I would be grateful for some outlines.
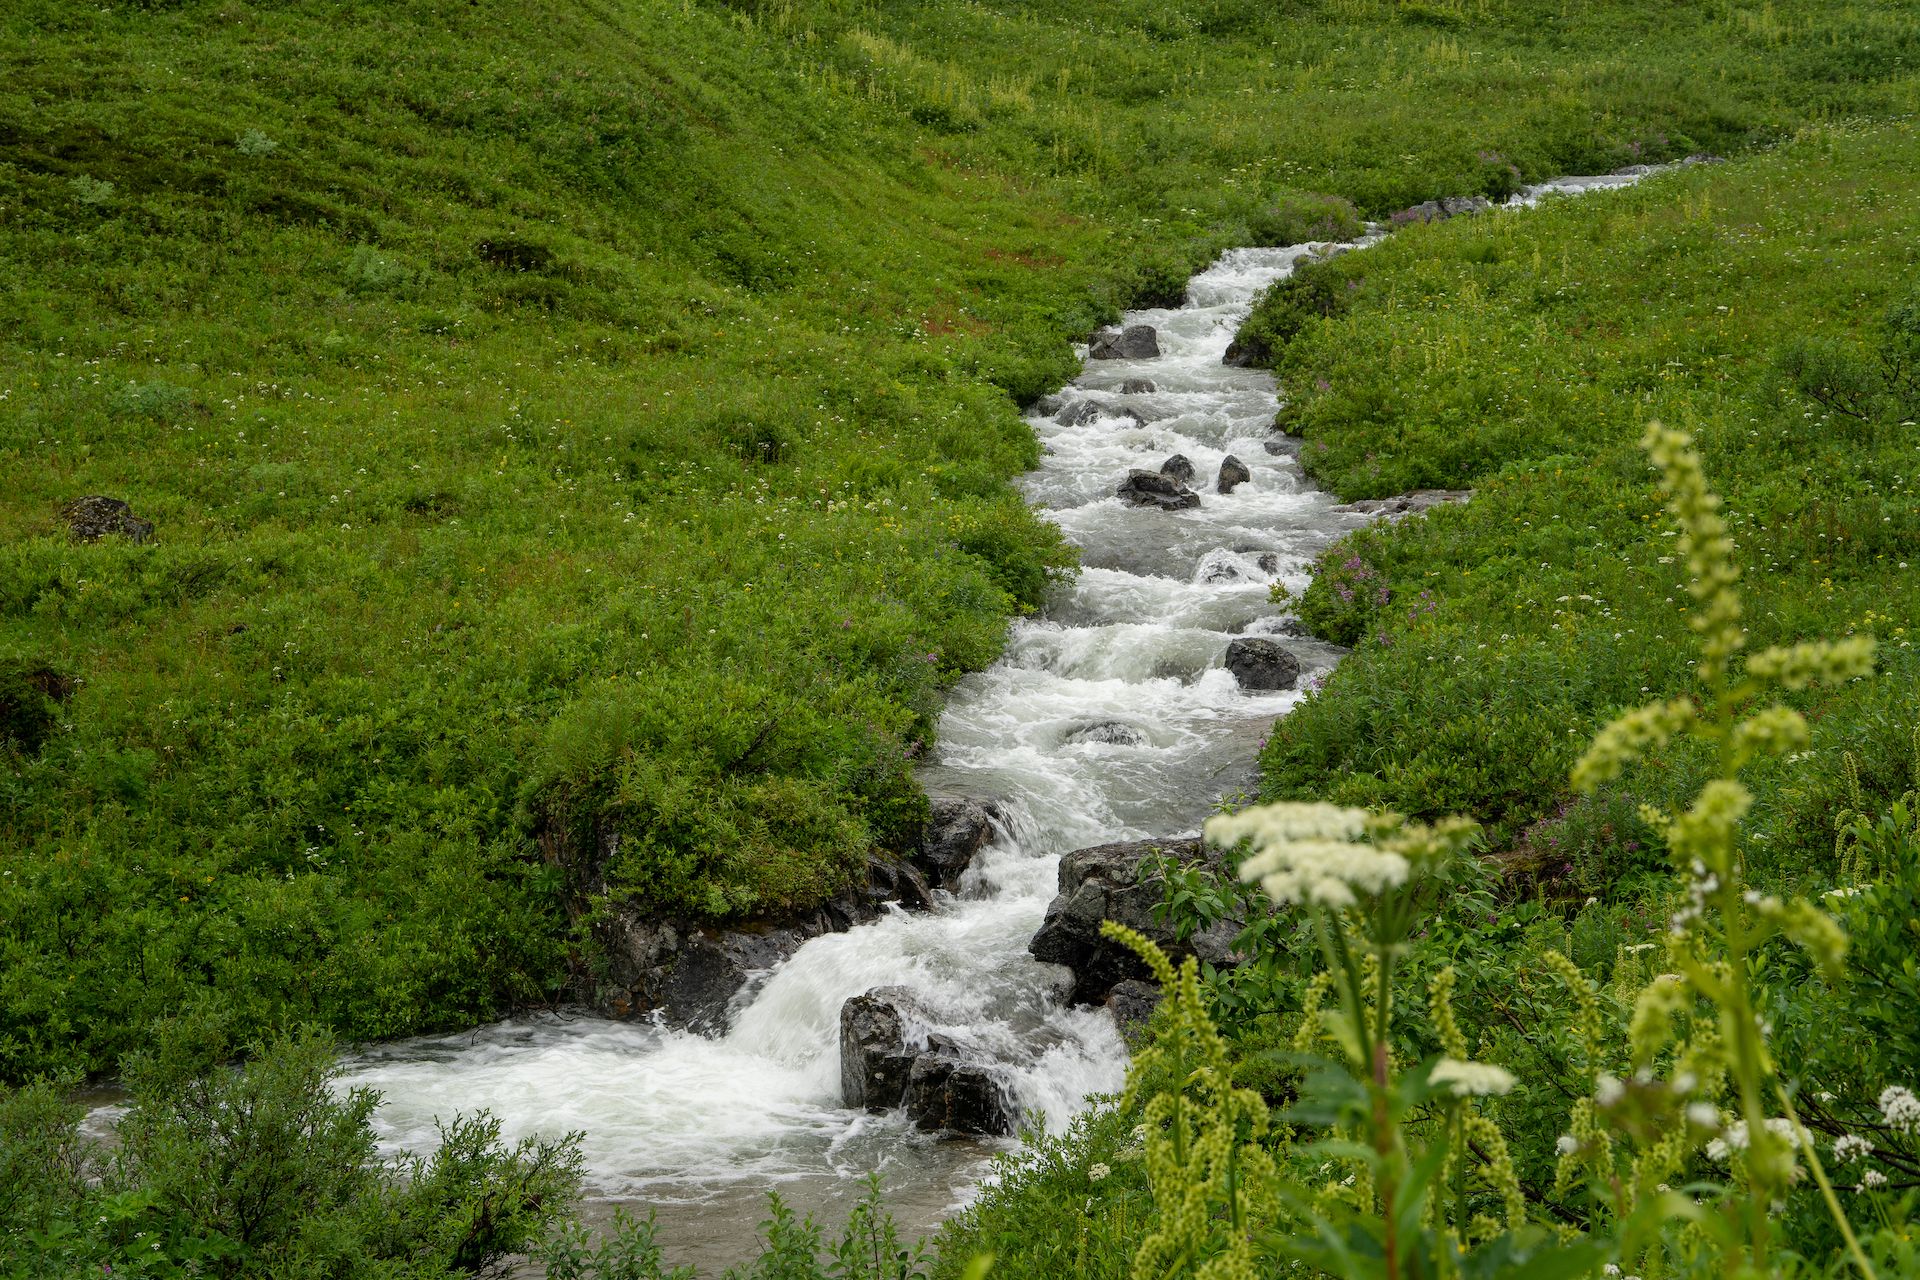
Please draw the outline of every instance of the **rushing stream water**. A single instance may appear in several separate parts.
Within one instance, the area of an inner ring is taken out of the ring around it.
[[[895,914],[846,933],[817,938],[736,999],[730,1031],[718,1038],[589,1018],[520,1019],[468,1033],[372,1047],[351,1060],[347,1081],[385,1095],[376,1123],[388,1148],[428,1152],[438,1143],[434,1117],[487,1107],[510,1136],[580,1130],[594,1203],[655,1209],[672,1260],[697,1263],[705,1276],[752,1253],[767,1189],[836,1226],[867,1172],[880,1172],[888,1204],[907,1232],[924,1232],[970,1195],[989,1156],[1011,1144],[920,1135],[898,1115],[870,1116],[840,1106],[837,1024],[843,1001],[878,985],[910,986],[957,1040],[1008,1065],[1020,1105],[1056,1124],[1123,1079],[1126,1053],[1105,1011],[1062,1007],[1063,971],[1034,962],[1025,950],[1054,892],[1058,855],[1094,843],[1192,831],[1222,795],[1249,785],[1259,740],[1304,694],[1244,692],[1221,662],[1233,635],[1280,632],[1269,584],[1305,585],[1307,562],[1333,538],[1363,522],[1306,482],[1292,458],[1265,450],[1278,400],[1268,374],[1221,363],[1234,330],[1260,292],[1310,248],[1232,250],[1191,281],[1185,306],[1127,315],[1158,330],[1158,359],[1093,361],[1033,426],[1047,449],[1025,492],[1081,549],[1085,568],[1038,619],[1016,621],[1003,659],[954,689],[940,726],[938,756],[922,777],[930,790],[999,798],[1007,828],[976,862],[960,894],[932,915]],[[1175,452],[1193,461],[1200,508],[1174,513],[1124,506],[1114,491],[1131,467],[1155,470]],[[1291,639],[1306,685],[1332,666],[1334,650]],[[1227,496],[1212,492],[1220,462],[1231,452],[1253,476]],[[1522,196],[1627,184],[1635,174],[1548,184]],[[1058,418],[1082,400],[1102,411],[1072,427]],[[1153,391],[1122,392],[1127,379],[1150,379]]]

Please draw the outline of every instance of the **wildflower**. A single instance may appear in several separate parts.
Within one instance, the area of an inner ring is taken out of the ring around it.
[[[1337,909],[1354,905],[1357,891],[1376,894],[1404,883],[1411,868],[1403,855],[1357,842],[1365,830],[1366,812],[1324,804],[1275,804],[1210,818],[1204,826],[1208,837],[1227,846],[1249,839],[1257,852],[1240,866],[1242,879],[1259,882],[1276,903],[1312,903]]]
[[[1482,1096],[1503,1096],[1512,1090],[1516,1082],[1512,1073],[1497,1065],[1444,1057],[1436,1062],[1429,1075],[1429,1084],[1449,1089],[1455,1097]]]
[[[1862,1177],[1862,1182],[1855,1190],[1876,1190],[1886,1185],[1888,1180],[1885,1174],[1878,1170],[1867,1170]]]
[[[1712,1103],[1701,1101],[1688,1104],[1685,1113],[1688,1121],[1697,1128],[1712,1130],[1718,1127],[1719,1117],[1718,1110]]]
[[[1618,1078],[1610,1074],[1602,1073],[1596,1082],[1595,1099],[1603,1107],[1610,1107],[1618,1103],[1624,1096],[1624,1086]]]
[[[1579,1144],[1577,1139],[1571,1134],[1563,1134],[1556,1140],[1556,1150],[1559,1155],[1564,1156],[1573,1154],[1578,1148]]]
[[[1860,1135],[1846,1134],[1836,1139],[1833,1144],[1833,1155],[1836,1162],[1843,1163],[1864,1159],[1873,1153],[1874,1146],[1870,1139]]]
[[[1621,1269],[1617,1264],[1607,1263],[1603,1268],[1604,1274],[1609,1277],[1617,1277],[1621,1275]]]
[[[1708,1142],[1704,1150],[1708,1159],[1717,1163],[1723,1163],[1728,1159],[1731,1149],[1728,1142],[1718,1137]]]
[[[1906,1087],[1895,1085],[1884,1089],[1878,1100],[1887,1127],[1911,1135],[1920,1125],[1920,1100]]]
[[[1101,1162],[1093,1164],[1087,1171],[1088,1181],[1097,1183],[1105,1179],[1112,1173],[1108,1164]]]

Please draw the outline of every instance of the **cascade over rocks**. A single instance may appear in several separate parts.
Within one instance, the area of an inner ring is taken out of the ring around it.
[[[1200,507],[1200,497],[1182,483],[1164,473],[1136,469],[1117,487],[1116,494],[1128,505],[1141,507],[1154,506],[1170,511]]]
[[[1229,642],[1224,663],[1243,689],[1259,691],[1272,691],[1292,689],[1298,680],[1301,668],[1297,658],[1276,641],[1260,636],[1240,636]]]
[[[1250,481],[1251,473],[1244,463],[1235,456],[1230,454],[1223,459],[1218,473],[1215,491],[1222,494],[1230,493],[1239,484]]]
[[[620,904],[609,904],[591,928],[606,970],[589,995],[595,1010],[616,1019],[658,1014],[669,1026],[717,1035],[727,1031],[734,996],[750,982],[788,958],[808,940],[879,918],[891,902],[913,912],[933,909],[935,888],[951,890],[996,829],[997,805],[965,797],[935,797],[916,848],[906,860],[869,857],[864,881],[816,908],[781,918],[724,926],[701,921],[657,916]],[[572,883],[576,911],[584,911],[588,900],[605,892],[604,867],[618,849],[618,833],[605,833],[584,857],[551,832],[543,842],[549,860],[565,868]]]
[[[1097,360],[1108,359],[1137,359],[1156,358],[1160,356],[1156,330],[1150,325],[1136,324],[1119,329],[1110,326],[1095,333],[1089,347],[1089,358]]]
[[[1029,944],[1029,952],[1041,961],[1067,966],[1074,975],[1070,998],[1076,1004],[1100,1004],[1127,979],[1150,981],[1150,973],[1131,951],[1101,936],[1101,921],[1110,919],[1134,929],[1157,943],[1176,962],[1190,954],[1218,967],[1239,963],[1230,947],[1242,924],[1236,920],[1221,921],[1184,941],[1176,939],[1171,928],[1156,920],[1154,910],[1164,894],[1164,881],[1156,875],[1141,883],[1141,866],[1148,859],[1170,854],[1184,863],[1202,859],[1216,874],[1231,875],[1220,852],[1206,847],[1197,836],[1177,839],[1131,841],[1092,847],[1064,855],[1059,865],[1059,893],[1048,907],[1043,924]]]
[[[1151,394],[1157,390],[1155,382],[1151,379],[1139,378],[1128,378],[1123,381],[1121,388],[1121,394]]]

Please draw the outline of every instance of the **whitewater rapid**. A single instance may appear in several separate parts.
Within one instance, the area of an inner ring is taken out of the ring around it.
[[[1079,546],[1085,569],[1057,589],[1042,616],[1015,621],[1002,660],[952,690],[924,782],[930,791],[997,799],[1007,821],[954,895],[929,915],[894,914],[812,942],[740,993],[726,1033],[716,1038],[591,1017],[519,1019],[471,1032],[371,1047],[351,1059],[343,1084],[379,1090],[378,1133],[389,1151],[429,1152],[438,1144],[436,1117],[488,1108],[509,1136],[581,1132],[589,1190],[597,1203],[655,1209],[671,1257],[712,1271],[750,1255],[768,1188],[833,1225],[874,1170],[903,1229],[924,1231],[972,1194],[988,1158],[1009,1142],[921,1135],[898,1115],[872,1116],[840,1106],[837,1024],[841,1003],[876,986],[910,986],[951,1037],[1005,1068],[1020,1106],[1054,1127],[1123,1080],[1127,1054],[1105,1010],[1064,1007],[1065,971],[1033,961],[1025,949],[1054,893],[1059,854],[1092,844],[1193,831],[1224,795],[1250,787],[1260,739],[1335,662],[1336,650],[1286,635],[1270,586],[1304,587],[1312,557],[1362,520],[1308,484],[1291,455],[1267,450],[1279,401],[1269,374],[1222,363],[1230,339],[1260,292],[1324,244],[1230,251],[1191,280],[1184,306],[1130,312],[1122,323],[1153,326],[1162,354],[1143,360],[1088,360],[1080,377],[1028,418],[1045,449],[1041,466],[1022,481],[1027,498]],[[1222,665],[1231,638],[1251,633],[1280,638],[1302,662],[1299,690],[1249,694]],[[1176,452],[1193,462],[1200,507],[1174,513],[1124,506],[1114,489],[1132,468],[1156,470]],[[1636,181],[1635,173],[1532,187],[1515,202]],[[1228,495],[1214,492],[1214,476],[1230,453],[1252,474]],[[1062,425],[1082,401],[1098,410],[1076,426]],[[1152,391],[1122,389],[1130,380],[1151,380]]]

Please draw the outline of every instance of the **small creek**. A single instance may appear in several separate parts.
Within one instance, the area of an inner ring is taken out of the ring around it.
[[[1334,538],[1364,522],[1306,481],[1292,458],[1265,450],[1278,401],[1268,374],[1221,363],[1234,330],[1261,291],[1311,250],[1301,247],[1232,250],[1192,279],[1184,306],[1127,315],[1158,330],[1159,358],[1089,361],[1054,409],[1090,402],[1100,411],[1072,427],[1051,416],[1030,419],[1047,453],[1022,484],[1029,499],[1081,546],[1085,570],[1057,592],[1042,617],[1015,621],[1003,659],[953,689],[924,781],[930,790],[999,798],[1008,820],[953,898],[932,915],[896,915],[811,942],[736,998],[730,1030],[719,1038],[586,1017],[517,1019],[467,1033],[369,1047],[350,1060],[345,1082],[381,1091],[377,1130],[389,1150],[429,1151],[438,1143],[434,1117],[486,1107],[502,1120],[506,1134],[583,1132],[592,1217],[622,1204],[657,1213],[669,1257],[711,1275],[753,1253],[768,1189],[836,1228],[869,1171],[881,1174],[887,1201],[906,1233],[927,1232],[972,1194],[989,1158],[1010,1142],[920,1135],[897,1115],[871,1116],[840,1107],[837,1029],[841,1003],[877,985],[911,986],[957,1040],[1006,1065],[1020,1104],[1056,1125],[1124,1078],[1125,1051],[1105,1011],[1063,1007],[1064,971],[1034,962],[1025,950],[1054,892],[1058,855],[1089,844],[1193,831],[1222,795],[1250,786],[1259,739],[1304,693],[1245,693],[1221,662],[1234,635],[1280,633],[1269,584],[1305,585],[1307,563]],[[1124,506],[1113,490],[1131,468],[1155,470],[1175,452],[1193,461],[1200,508],[1174,513]],[[1290,639],[1306,685],[1332,668],[1335,650]],[[1252,478],[1227,495],[1213,493],[1213,478],[1229,452],[1247,464]],[[1532,187],[1521,199],[1633,182],[1630,174]],[[1152,391],[1123,392],[1128,379],[1150,379]]]

